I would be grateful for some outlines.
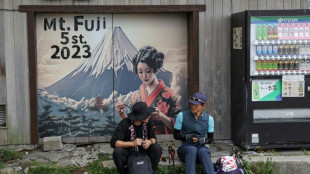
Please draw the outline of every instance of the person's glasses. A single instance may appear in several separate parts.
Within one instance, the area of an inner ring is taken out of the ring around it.
[[[190,99],[191,100],[198,102],[205,103],[205,102],[197,98],[191,96]]]

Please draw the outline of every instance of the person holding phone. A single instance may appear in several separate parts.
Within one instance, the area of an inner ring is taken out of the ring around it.
[[[178,114],[174,128],[174,138],[177,140],[181,140],[182,142],[181,146],[178,148],[177,152],[179,157],[182,162],[185,162],[185,174],[194,174],[196,161],[202,164],[202,167],[205,174],[214,174],[214,170],[213,165],[211,159],[211,153],[209,149],[205,144],[211,144],[213,140],[214,128],[214,122],[213,117],[202,111],[206,106],[207,98],[203,93],[197,92],[191,96],[189,101],[190,105],[190,110],[185,111]]]

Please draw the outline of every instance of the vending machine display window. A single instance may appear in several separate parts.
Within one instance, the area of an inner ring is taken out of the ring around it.
[[[310,74],[310,16],[254,16],[250,18],[251,22],[250,43],[251,41],[250,55],[251,59],[250,70],[251,76],[268,75],[303,74]]]

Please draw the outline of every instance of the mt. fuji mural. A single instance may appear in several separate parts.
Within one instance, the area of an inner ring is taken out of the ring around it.
[[[103,98],[108,98],[114,90],[118,92],[118,94],[124,95],[129,93],[129,92],[137,90],[141,84],[141,80],[139,78],[133,71],[132,58],[138,51],[136,47],[131,42],[120,27],[115,27],[114,30],[110,29],[92,52],[92,56],[84,61],[70,73],[60,80],[49,86],[44,89],[51,94],[63,97],[71,98],[78,101],[83,98],[90,99],[94,97],[100,96]],[[163,80],[168,87],[170,87],[172,75],[172,73],[163,69],[161,69],[157,74],[157,78]]]

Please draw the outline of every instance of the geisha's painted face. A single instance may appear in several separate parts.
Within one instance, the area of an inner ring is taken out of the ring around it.
[[[137,66],[138,71],[138,75],[139,77],[145,85],[149,85],[156,79],[156,75],[153,70],[153,68],[149,67],[146,63],[140,62],[139,62]]]

